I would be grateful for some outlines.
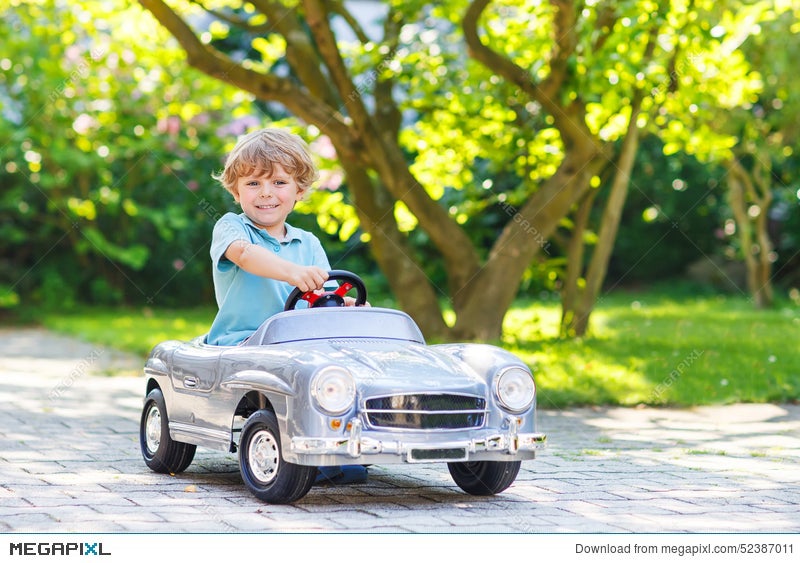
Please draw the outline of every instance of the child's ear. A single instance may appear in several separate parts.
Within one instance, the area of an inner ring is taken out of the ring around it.
[[[296,194],[295,201],[301,201],[305,196],[308,190],[308,188],[298,186],[297,192]]]

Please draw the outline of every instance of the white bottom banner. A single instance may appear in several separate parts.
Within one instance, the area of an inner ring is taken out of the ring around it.
[[[117,563],[176,560],[185,561],[268,560],[273,563],[347,558],[384,563],[416,563],[435,562],[456,563],[461,556],[464,561],[489,561],[501,558],[529,561],[543,557],[567,558],[571,561],[659,561],[728,562],[734,555],[737,563],[749,561],[797,561],[800,554],[800,534],[440,534],[312,534],[308,533],[222,534],[92,534],[10,533],[0,535],[1,561],[83,559]]]

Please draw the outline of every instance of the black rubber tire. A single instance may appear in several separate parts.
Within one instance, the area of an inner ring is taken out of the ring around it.
[[[301,466],[284,461],[281,450],[279,426],[275,414],[268,410],[259,410],[249,417],[242,428],[239,452],[239,463],[242,479],[253,495],[262,501],[273,504],[287,504],[297,501],[306,495],[314,484],[317,468],[313,466]]]
[[[480,496],[485,496],[497,494],[505,490],[515,481],[521,466],[521,461],[509,462],[485,461],[477,461],[475,462],[452,462],[447,464],[451,477],[460,488],[471,495]]]
[[[164,398],[160,388],[154,388],[146,397],[140,423],[140,444],[142,455],[148,467],[158,473],[176,474],[185,470],[191,463],[195,455],[196,445],[175,441],[170,437],[168,425],[169,421]]]

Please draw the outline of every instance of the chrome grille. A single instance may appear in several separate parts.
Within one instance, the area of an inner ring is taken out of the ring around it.
[[[365,412],[368,424],[375,428],[384,428],[424,430],[478,428],[483,425],[486,412],[486,400],[482,397],[447,394],[408,394],[367,399]]]

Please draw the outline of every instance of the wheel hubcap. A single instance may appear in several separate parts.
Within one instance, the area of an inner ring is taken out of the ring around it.
[[[278,445],[273,435],[269,432],[265,430],[260,430],[253,435],[248,452],[248,463],[255,478],[263,483],[268,483],[275,479],[280,461],[280,457]]]
[[[146,445],[149,451],[153,453],[157,451],[161,440],[161,417],[160,412],[156,405],[152,405],[147,414],[145,425],[145,435]]]

